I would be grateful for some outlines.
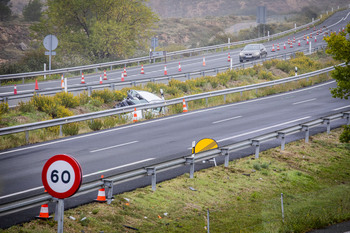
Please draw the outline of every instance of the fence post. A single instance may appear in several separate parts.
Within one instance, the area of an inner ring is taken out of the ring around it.
[[[152,191],[156,191],[156,168],[150,167],[146,168],[147,171],[147,175],[150,176],[151,174],[152,178]]]
[[[283,223],[284,221],[284,211],[283,198],[283,193],[281,193],[281,204],[282,218]]]
[[[190,165],[190,178],[193,179],[194,175],[194,157],[187,157],[185,158],[186,160],[185,164],[188,165]]]
[[[111,180],[103,179],[104,184],[104,188],[108,188],[107,197],[107,204],[111,204],[111,203],[113,199],[113,181]]]
[[[222,148],[221,151],[221,155],[225,156],[224,159],[224,167],[228,167],[229,163],[229,150],[226,148]]]
[[[252,146],[255,146],[255,159],[258,159],[259,157],[260,143],[260,141],[258,140],[252,140]]]
[[[305,143],[308,143],[309,141],[309,126],[307,125],[302,125],[302,131],[305,131]]]
[[[278,138],[281,139],[281,151],[284,151],[285,147],[285,133],[281,132],[278,132]]]
[[[210,221],[209,216],[210,212],[209,214],[209,207],[207,210],[207,233],[210,233]]]

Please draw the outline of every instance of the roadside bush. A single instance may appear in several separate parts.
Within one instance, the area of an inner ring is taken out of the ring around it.
[[[285,73],[289,73],[289,72],[294,70],[294,66],[288,61],[280,61],[276,64],[276,68],[277,68],[285,72]]]
[[[77,96],[77,97],[80,105],[84,105],[88,103],[90,99],[90,97],[89,97],[87,92],[85,91],[81,93]]]
[[[37,110],[48,113],[49,114],[47,111],[50,105],[52,107],[57,106],[57,105],[53,97],[49,96],[36,95],[36,93],[32,98],[33,103]]]
[[[90,102],[93,106],[98,107],[103,106],[101,105],[105,102],[104,101],[100,96],[96,96],[96,97],[91,98]]]
[[[261,70],[258,74],[258,79],[269,80],[271,81],[272,80],[276,79],[271,72],[268,72],[264,70]]]
[[[0,115],[1,115],[8,112],[9,111],[9,107],[7,102],[3,102],[5,103],[1,103],[0,106]]]
[[[19,103],[19,107],[18,107],[20,112],[25,113],[31,113],[35,111],[35,107],[32,101],[24,102],[20,101]]]
[[[73,112],[63,106],[61,106],[61,105],[57,107],[56,117],[58,118],[69,117],[67,116],[72,116],[74,115]]]
[[[344,129],[340,136],[339,137],[340,142],[343,143],[349,143],[350,141],[350,125],[345,125],[347,126],[343,126],[343,130]]]
[[[121,101],[128,96],[127,95],[125,92],[121,91],[115,91],[114,94],[114,100],[119,101]]]
[[[76,97],[74,97],[73,93],[59,92],[61,93],[57,93],[54,97],[55,100],[63,106],[69,108],[73,108],[78,106],[79,104],[79,99]]]
[[[108,116],[105,120],[104,118],[103,125],[103,127],[106,128],[111,128],[115,126],[116,125],[116,121],[115,117],[111,116],[109,118]]]
[[[88,121],[88,125],[91,130],[96,131],[101,129],[103,125],[103,122],[99,119],[94,119],[90,121]]]
[[[98,97],[102,99],[103,99],[103,103],[112,103],[110,102],[114,101],[114,97],[115,97],[113,92],[112,91],[108,89],[103,89],[105,90],[96,90],[92,91],[92,98]]]
[[[67,136],[71,136],[76,135],[79,133],[79,123],[68,123],[70,124],[66,124],[62,126],[62,133]]]

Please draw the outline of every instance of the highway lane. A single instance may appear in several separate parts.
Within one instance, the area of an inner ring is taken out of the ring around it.
[[[17,148],[0,152],[0,202],[5,201],[4,196],[41,186],[41,171],[44,164],[52,155],[63,153],[74,156],[82,165],[83,175],[94,174],[84,178],[85,181],[129,168],[128,164],[142,167],[159,159],[189,155],[192,141],[208,137],[217,140],[220,146],[252,137],[261,133],[273,131],[337,112],[350,110],[350,101],[331,98],[329,88],[336,85],[334,81],[292,92],[285,93],[252,100],[205,109],[152,120],[82,135]],[[121,169],[105,171],[111,168],[125,166]],[[34,192],[42,192],[43,188],[38,188]]]
[[[325,43],[322,41],[323,35],[326,31],[338,31],[344,27],[350,20],[349,16],[338,24],[332,27],[326,29],[322,26],[332,25],[348,15],[349,10],[338,12],[321,24],[316,27],[316,29],[324,28],[318,37],[316,44],[314,40],[316,33],[312,28],[286,36],[282,38],[264,43],[268,50],[268,57],[272,57],[286,52],[290,52],[309,47],[303,39],[305,34],[307,36],[314,35],[310,39],[312,46],[318,46]],[[199,71],[228,65],[227,58],[229,52],[234,65],[239,64],[238,56],[240,49],[225,51],[226,52],[213,53],[176,60],[169,61],[166,63],[168,75],[169,76],[177,74],[184,74],[188,72]],[[136,67],[127,67],[127,77],[125,77],[125,81],[132,81],[139,80],[143,78],[151,78],[164,76],[164,67],[165,63],[157,63],[153,64],[144,65],[145,72],[144,76],[140,74],[141,69],[140,66]],[[108,80],[102,82],[107,83],[120,81],[122,68],[117,70],[107,71]],[[60,85],[60,80],[49,80],[51,81],[39,82],[39,89],[45,89],[59,87]],[[93,84],[98,85],[100,75],[104,73],[102,71],[99,73],[88,75],[85,74],[85,82],[88,84]],[[68,86],[81,86],[81,76],[68,78]],[[29,84],[20,84],[16,86],[19,93],[25,90],[34,90],[34,83]],[[0,86],[0,93],[6,93],[13,94],[13,85],[9,86]],[[286,43],[287,49],[283,50],[283,44],[288,41],[288,38],[292,40],[294,36],[297,42],[293,44],[293,49]],[[277,43],[279,43],[280,51],[271,52],[272,43],[277,51]],[[178,66],[179,60],[181,63],[182,71],[178,72]],[[202,66],[203,60],[203,56],[205,56],[206,66]],[[301,42],[301,47],[296,46],[299,39]],[[11,100],[10,106],[14,104]]]

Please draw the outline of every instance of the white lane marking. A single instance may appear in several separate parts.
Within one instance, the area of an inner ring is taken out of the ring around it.
[[[243,136],[254,133],[262,131],[276,127],[284,125],[298,121],[303,120],[310,118],[310,116],[306,116],[308,117],[305,117],[294,120],[286,122],[271,126],[260,129],[253,131],[252,131],[238,135],[237,135],[230,137],[218,140],[215,141],[219,142],[235,138]]]
[[[182,117],[186,117],[190,115],[204,113],[202,112],[215,111],[219,109],[227,108],[244,104],[251,103],[283,96],[294,94],[300,92],[306,91],[331,84],[336,81],[332,81],[327,83],[299,90],[292,92],[283,93],[278,95],[274,95],[256,99],[254,99],[242,102],[225,105],[220,106],[208,109],[205,109],[192,112],[188,112],[184,114],[181,114],[157,119],[150,121],[141,122],[137,124],[133,124],[108,130],[101,132],[92,133],[74,137],[72,138],[68,138],[56,141],[52,141],[52,142],[35,145],[8,151],[0,152],[0,155],[7,154],[14,152],[22,151],[26,150],[45,146],[59,143],[83,138],[111,132],[117,131],[134,127],[137,127],[149,124],[157,123],[161,121],[164,121]]]
[[[149,158],[144,160],[143,160],[127,164],[115,167],[100,171],[93,173],[88,174],[83,176],[84,178],[87,177],[98,174],[104,173],[109,171],[114,170],[125,167],[137,164],[151,160],[155,159],[153,158]]]
[[[334,111],[341,110],[339,109],[349,108],[350,106],[349,104],[348,106],[340,107],[332,110]]]
[[[303,103],[310,102],[316,100],[316,98],[311,99],[298,102],[293,103],[293,105],[302,104]]]
[[[101,151],[110,149],[119,147],[135,143],[139,142],[137,141],[133,141],[131,142],[125,143],[113,146],[103,148],[90,151],[90,153],[93,153]]]
[[[143,160],[127,164],[115,167],[100,171],[84,175],[83,177],[85,178],[91,176],[107,172],[113,170],[114,170],[125,167],[137,164],[151,160],[155,159],[153,158],[149,158],[144,160]],[[0,200],[6,198],[17,195],[22,194],[44,188],[44,186],[41,186],[37,187],[30,189],[18,192],[3,196],[0,197]]]
[[[215,124],[227,121],[237,119],[243,117],[241,116],[237,116],[235,117],[229,118],[217,121],[211,123],[214,124]]]

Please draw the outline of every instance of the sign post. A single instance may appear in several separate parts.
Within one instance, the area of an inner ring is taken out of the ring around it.
[[[72,157],[68,155],[60,154],[52,157],[46,162],[43,168],[42,173],[42,182],[44,187],[51,196],[55,198],[58,198],[56,212],[56,218],[58,222],[58,233],[63,233],[63,227],[64,205],[64,198],[67,198],[75,194],[79,189],[81,185],[82,181],[82,173],[80,164]]]
[[[47,35],[44,39],[43,44],[46,49],[50,51],[45,51],[45,55],[49,55],[49,70],[51,70],[51,57],[52,55],[56,55],[56,52],[54,51],[57,47],[58,43],[58,40],[56,36],[52,35]]]

